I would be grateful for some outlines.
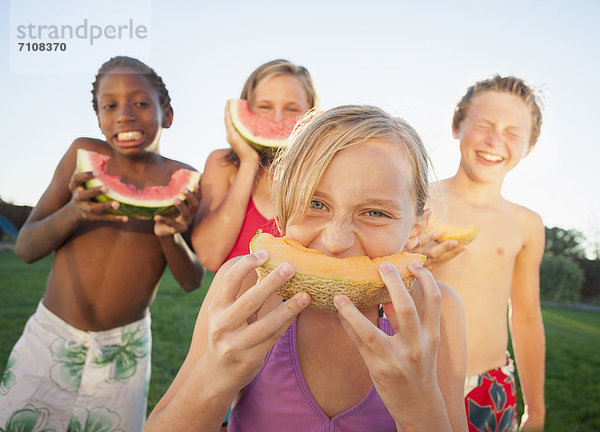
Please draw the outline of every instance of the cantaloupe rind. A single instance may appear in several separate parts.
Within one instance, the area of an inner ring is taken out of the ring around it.
[[[402,252],[389,256],[372,259],[365,257],[338,258],[327,256],[317,250],[306,248],[296,242],[285,237],[277,238],[265,233],[259,233],[250,242],[250,252],[266,249],[269,254],[269,261],[256,269],[259,279],[262,280],[282,262],[289,262],[295,266],[296,271],[293,277],[276,292],[286,301],[299,292],[307,292],[313,298],[307,309],[333,312],[337,311],[333,303],[333,297],[337,294],[345,294],[359,309],[390,302],[389,293],[378,272],[378,268],[381,263],[387,261],[395,265],[401,276],[405,286],[410,289],[415,279],[406,267],[411,261],[423,265],[426,256]]]
[[[379,285],[368,282],[337,280],[326,279],[309,275],[296,273],[293,277],[275,292],[284,299],[288,300],[298,293],[305,292],[310,294],[312,300],[307,309],[323,311],[336,312],[337,310],[333,303],[334,296],[338,294],[345,294],[355,305],[359,309],[390,302],[391,298],[387,289],[383,284]],[[277,267],[267,262],[256,269],[260,281]],[[403,275],[402,279],[407,289],[411,288],[414,281],[413,275]]]

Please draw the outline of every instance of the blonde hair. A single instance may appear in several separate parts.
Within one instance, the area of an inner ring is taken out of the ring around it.
[[[276,59],[263,64],[253,71],[246,81],[240,95],[240,99],[247,99],[251,105],[254,97],[254,93],[259,82],[269,79],[277,75],[290,75],[296,78],[301,84],[306,92],[309,109],[314,108],[317,104],[317,96],[311,76],[309,72],[305,67],[293,64],[287,60],[281,59]]]
[[[537,93],[521,79],[513,76],[504,77],[497,75],[492,78],[479,81],[468,88],[465,94],[458,103],[455,109],[452,125],[454,131],[458,131],[461,123],[467,117],[467,112],[473,99],[479,94],[490,91],[502,92],[514,95],[520,98],[530,110],[531,117],[530,146],[536,143],[541,131],[542,119],[542,115],[540,107],[541,103],[540,99]]]
[[[347,105],[334,108],[321,113],[307,115],[304,121],[300,122],[293,133],[288,147],[280,152],[273,165],[273,206],[280,231],[284,234],[288,224],[298,222],[305,216],[316,188],[330,162],[339,151],[374,139],[397,143],[404,155],[411,171],[412,181],[411,195],[415,206],[415,213],[418,218],[423,214],[428,195],[430,161],[422,141],[417,133],[406,121],[391,116],[381,109],[373,106]]]

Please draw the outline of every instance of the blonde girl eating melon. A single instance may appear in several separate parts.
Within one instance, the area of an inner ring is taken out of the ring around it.
[[[383,305],[386,318],[380,318],[377,304],[358,309],[343,295],[334,296],[335,313],[307,309],[311,296],[303,291],[285,302],[273,293],[295,274],[293,264],[283,263],[257,284],[254,269],[269,260],[267,251],[258,251],[227,263],[219,270],[198,315],[190,351],[174,381],[149,418],[145,430],[175,430],[218,431],[228,407],[233,406],[228,428],[232,431],[466,431],[462,391],[465,371],[465,345],[464,312],[460,299],[451,288],[435,281],[427,269],[415,264],[408,266],[417,282],[407,291],[396,268],[385,262],[378,269],[393,302]],[[418,235],[427,224],[428,159],[420,138],[409,125],[372,106],[341,106],[324,112],[303,126],[274,166],[274,208],[283,234],[307,247],[337,258],[355,256],[380,257],[400,252],[410,236]]]

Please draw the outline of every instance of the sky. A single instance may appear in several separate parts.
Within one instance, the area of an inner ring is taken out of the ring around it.
[[[542,93],[543,123],[541,137],[532,153],[508,174],[503,188],[504,197],[540,213],[545,225],[582,231],[590,242],[600,243],[600,141],[596,122],[600,122],[600,2],[592,0],[554,1],[473,0],[439,1],[306,1],[302,2],[244,1],[73,0],[0,0],[0,92],[5,100],[0,106],[0,125],[4,138],[0,146],[0,198],[16,204],[35,205],[51,180],[56,165],[72,141],[81,135],[102,138],[91,103],[91,84],[100,65],[114,55],[133,55],[153,67],[166,83],[175,112],[174,125],[161,136],[161,151],[165,156],[187,162],[202,172],[207,155],[214,149],[226,147],[223,113],[226,99],[237,98],[248,75],[262,63],[279,57],[307,67],[313,76],[322,109],[348,103],[373,104],[405,119],[417,129],[427,147],[439,179],[455,174],[459,159],[458,144],[452,137],[450,124],[454,107],[470,84],[497,74],[519,76]],[[52,43],[52,51],[33,51],[33,43]]]

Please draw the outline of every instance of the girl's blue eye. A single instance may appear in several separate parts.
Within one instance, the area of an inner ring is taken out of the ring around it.
[[[314,209],[320,210],[324,208],[324,204],[321,202],[316,200],[312,200],[310,203],[310,207]]]

